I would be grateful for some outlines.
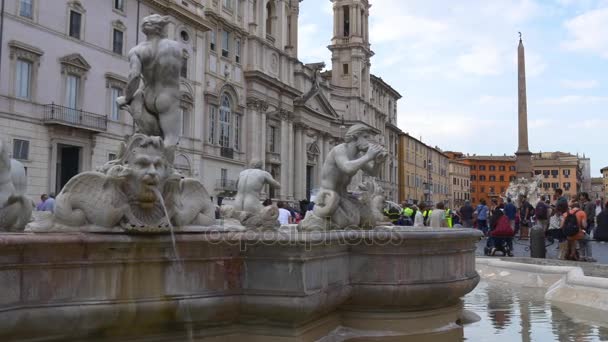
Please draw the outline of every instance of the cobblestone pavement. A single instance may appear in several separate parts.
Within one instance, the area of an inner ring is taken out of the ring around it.
[[[592,251],[592,256],[596,259],[598,264],[608,264],[608,242],[591,241]],[[514,257],[530,257],[529,240],[520,240],[516,238],[514,240]],[[547,258],[552,259],[557,259],[557,241],[555,243],[547,247],[546,246],[547,254]],[[483,250],[486,244],[486,238],[484,238],[477,243],[477,248],[476,255],[482,256],[484,255]],[[546,241],[546,245],[550,244]]]

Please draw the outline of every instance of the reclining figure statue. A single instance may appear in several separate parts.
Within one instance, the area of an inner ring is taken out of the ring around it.
[[[26,196],[27,180],[24,166],[18,161],[10,158],[5,144],[0,140],[0,231],[23,231],[30,219],[33,207],[33,201]]]
[[[356,173],[361,170],[372,176],[376,176],[381,166],[385,161],[388,154],[385,148],[378,144],[370,142],[371,137],[374,132],[371,128],[362,124],[354,124],[347,132],[344,138],[345,142],[333,148],[328,154],[321,171],[321,186],[317,195],[313,212],[308,212],[298,228],[302,230],[327,230],[351,228],[357,229],[374,228],[378,216],[370,205],[366,205],[347,192],[347,188]]]

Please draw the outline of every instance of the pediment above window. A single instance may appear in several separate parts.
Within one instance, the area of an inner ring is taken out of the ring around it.
[[[83,56],[77,53],[74,53],[60,58],[60,62],[62,65],[61,72],[65,74],[66,73],[75,74],[80,76],[84,76],[91,68],[90,64],[85,60]]]
[[[40,58],[44,53],[43,51],[33,46],[14,40],[8,42],[10,50],[10,54],[9,55],[10,59],[20,58],[22,59],[26,59],[32,62],[39,62]]]
[[[69,8],[79,12],[84,13],[86,12],[86,10],[82,4],[81,1],[77,0],[72,0],[68,2],[68,6]]]

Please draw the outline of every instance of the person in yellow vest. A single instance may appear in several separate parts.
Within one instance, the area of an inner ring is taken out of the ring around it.
[[[424,210],[423,214],[425,226],[427,226],[429,225],[430,217],[433,211],[432,208],[432,206],[428,206],[427,209]]]
[[[452,213],[451,209],[447,208],[445,210],[445,220],[448,227],[451,228],[453,227],[453,222]]]

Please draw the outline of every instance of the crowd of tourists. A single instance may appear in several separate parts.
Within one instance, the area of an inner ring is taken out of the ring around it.
[[[541,196],[540,201],[534,206],[525,198],[520,198],[518,207],[511,198],[504,200],[495,199],[489,204],[483,199],[475,207],[468,201],[456,211],[445,207],[443,201],[434,205],[401,203],[403,209],[391,208],[385,209],[385,215],[396,225],[420,227],[459,227],[479,229],[486,239],[486,255],[494,255],[498,251],[513,257],[513,238],[518,237],[526,237],[530,229],[535,226],[542,228],[549,243],[557,242],[559,251],[558,257],[565,260],[594,261],[590,241],[594,239],[608,241],[608,210],[604,210],[608,205],[598,200],[592,201],[584,191],[570,200],[564,198],[562,189],[556,189],[554,199]]]

